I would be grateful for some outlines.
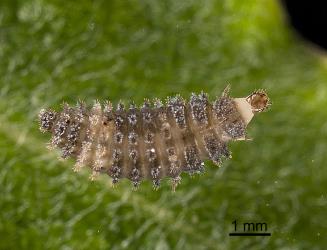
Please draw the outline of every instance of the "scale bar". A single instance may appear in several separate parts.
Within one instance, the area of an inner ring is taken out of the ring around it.
[[[229,236],[271,236],[271,233],[229,233]]]

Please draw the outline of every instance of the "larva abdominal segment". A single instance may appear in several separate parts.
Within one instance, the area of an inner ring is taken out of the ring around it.
[[[178,95],[168,98],[165,105],[159,100],[155,99],[152,104],[149,100],[145,100],[141,107],[137,108],[133,102],[127,108],[120,101],[115,109],[110,102],[105,102],[102,106],[97,100],[91,109],[87,109],[84,103],[80,102],[74,107],[64,104],[61,112],[42,109],[39,114],[40,131],[52,133],[50,145],[61,149],[62,158],[72,157],[76,159],[74,170],[79,171],[83,166],[88,166],[92,169],[91,179],[95,178],[99,173],[107,173],[112,179],[112,183],[116,184],[122,178],[130,179],[134,189],[138,188],[142,180],[147,179],[151,180],[155,189],[159,188],[161,180],[166,177],[171,178],[171,184],[174,191],[181,180],[180,173],[187,172],[191,175],[204,171],[204,160],[209,159],[219,166],[223,159],[231,157],[227,145],[229,141],[246,140],[246,127],[255,113],[263,111],[269,106],[269,98],[263,90],[259,90],[244,98],[233,98],[229,97],[227,88],[221,96],[211,103],[206,93],[192,94],[188,102]]]

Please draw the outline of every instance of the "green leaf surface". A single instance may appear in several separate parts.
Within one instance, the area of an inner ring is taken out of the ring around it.
[[[278,1],[270,0],[196,0],[177,1],[131,0],[64,1],[60,0],[2,0],[0,6],[0,249],[154,249],[158,250],[173,249],[323,249],[327,244],[327,143],[327,71],[326,58],[306,44],[290,29]],[[265,88],[271,97],[273,104],[270,110],[257,116],[248,128],[248,134],[255,140],[248,142],[235,142],[230,145],[234,157],[218,168],[206,161],[206,173],[193,178],[183,175],[181,184],[175,193],[171,192],[168,182],[164,182],[159,191],[153,191],[150,183],[144,181],[138,191],[132,191],[131,183],[125,179],[114,190],[110,186],[111,179],[105,175],[95,182],[89,182],[87,169],[76,175],[72,170],[73,161],[59,162],[56,151],[47,151],[46,146],[49,136],[38,132],[37,114],[42,107],[58,108],[63,101],[73,104],[80,98],[91,104],[96,99],[115,102],[134,100],[139,105],[144,98],[161,98],[178,93],[187,98],[193,92],[205,91],[214,99],[229,82],[232,87],[232,96],[241,97],[258,88]],[[235,219],[241,222],[266,222],[272,237],[229,237]]]

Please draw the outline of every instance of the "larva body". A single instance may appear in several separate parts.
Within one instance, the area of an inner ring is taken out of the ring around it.
[[[165,105],[159,100],[155,100],[152,106],[148,100],[138,109],[133,103],[127,109],[120,102],[115,110],[109,102],[101,106],[97,101],[89,111],[82,102],[73,108],[65,104],[61,113],[50,110],[41,110],[39,115],[41,132],[47,131],[52,133],[51,146],[61,148],[63,159],[69,156],[76,158],[75,171],[79,170],[84,166],[89,166],[93,172],[92,176],[102,173],[106,173],[111,176],[114,184],[122,178],[129,178],[136,189],[144,178],[152,180],[154,187],[158,188],[163,177],[171,177],[173,190],[180,181],[180,174],[185,171],[191,174],[200,173],[204,170],[204,160],[211,159],[216,165],[220,164],[222,159],[231,157],[226,144],[231,140],[244,140],[246,136],[246,127],[255,113],[265,110],[269,104],[268,98],[264,91],[257,91],[245,98],[230,98],[226,89],[221,97],[210,103],[206,94],[192,94],[189,101],[185,102],[180,96],[168,98]]]

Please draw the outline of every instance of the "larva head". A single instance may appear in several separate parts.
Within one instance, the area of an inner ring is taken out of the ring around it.
[[[58,114],[54,111],[49,109],[48,110],[44,109],[41,109],[38,116],[39,117],[40,131],[43,132],[50,131],[52,128],[57,115]]]
[[[256,91],[255,91],[247,97],[246,96],[246,101],[250,104],[254,113],[257,112],[261,112],[266,110],[271,104],[268,96],[264,90],[258,90]]]

